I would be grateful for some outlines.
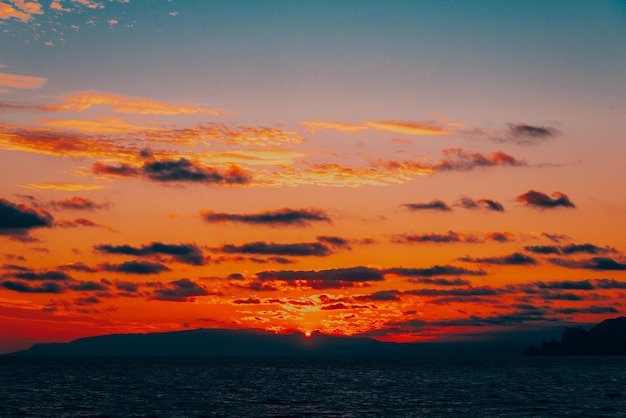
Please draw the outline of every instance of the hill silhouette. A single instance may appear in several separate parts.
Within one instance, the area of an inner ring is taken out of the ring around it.
[[[580,327],[566,329],[563,333],[560,341],[552,340],[548,342],[543,339],[541,347],[530,346],[524,352],[525,355],[626,355],[626,317],[617,317],[619,318],[605,320],[595,326],[588,331]]]
[[[86,357],[279,357],[302,356],[404,356],[518,355],[526,344],[520,346],[519,342],[504,341],[500,342],[451,343],[401,343],[383,342],[364,337],[333,336],[316,333],[307,338],[303,333],[284,334],[273,334],[257,330],[201,329],[169,332],[141,334],[116,334],[82,338],[66,343],[47,343],[35,344],[29,349],[4,355],[26,357],[40,356],[67,357],[73,356]]]

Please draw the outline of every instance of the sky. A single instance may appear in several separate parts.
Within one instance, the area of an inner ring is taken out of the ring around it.
[[[463,341],[529,335],[624,315],[626,299],[626,191],[626,3],[619,1],[357,1],[7,0],[0,5],[0,353],[25,348],[36,342],[60,342],[98,334],[158,332],[200,328],[254,328],[276,333],[307,332],[367,336],[386,341]]]

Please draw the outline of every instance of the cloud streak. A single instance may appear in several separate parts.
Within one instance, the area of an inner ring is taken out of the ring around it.
[[[314,222],[323,222],[330,223],[331,219],[325,211],[316,208],[300,209],[283,208],[278,210],[268,211],[264,211],[257,213],[240,214],[217,212],[206,210],[200,212],[203,219],[210,223],[239,223],[255,225],[274,226],[309,226]]]

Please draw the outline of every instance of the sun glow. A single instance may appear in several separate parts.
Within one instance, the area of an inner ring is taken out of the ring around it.
[[[305,334],[304,332],[305,337],[310,338],[312,334],[312,332],[310,331],[305,331]]]

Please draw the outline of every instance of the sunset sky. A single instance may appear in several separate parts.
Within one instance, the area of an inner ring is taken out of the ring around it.
[[[279,333],[318,331],[329,334],[370,336],[387,341],[452,340],[490,338],[595,322],[626,314],[626,3],[619,1],[392,1],[8,0],[0,5],[0,353],[25,348],[38,341],[67,341],[88,335],[207,328],[257,328]]]

